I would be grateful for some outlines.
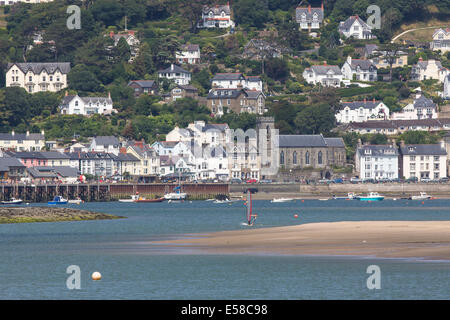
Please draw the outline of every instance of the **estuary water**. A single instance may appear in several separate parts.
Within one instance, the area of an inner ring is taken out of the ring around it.
[[[205,255],[182,247],[174,249],[150,244],[149,241],[180,238],[215,231],[242,229],[245,218],[244,203],[220,204],[204,201],[187,201],[183,203],[124,203],[116,202],[67,205],[76,208],[102,212],[128,217],[126,219],[70,222],[10,224],[0,224],[0,299],[238,299],[450,299],[450,261],[426,261],[419,259],[379,259],[371,257],[325,257],[270,255]],[[257,227],[287,226],[315,222],[377,220],[450,220],[450,200],[438,200],[429,201],[387,200],[379,202],[299,200],[291,203],[272,203],[263,200],[253,202],[254,211],[258,214]],[[366,283],[369,276],[366,268],[371,265],[378,265],[381,271],[381,289],[368,290]],[[65,269],[73,264],[80,268],[80,289],[69,290],[65,283],[70,276]],[[92,281],[90,275],[95,271],[102,273],[102,281]]]

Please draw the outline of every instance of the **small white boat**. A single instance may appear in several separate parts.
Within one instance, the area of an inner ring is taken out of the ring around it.
[[[131,195],[131,198],[129,199],[120,199],[117,201],[121,202],[125,202],[129,203],[134,202],[139,198],[139,195]]]
[[[327,201],[330,199],[326,198],[322,198],[317,200],[321,201]]]
[[[218,204],[227,203],[232,203],[242,201],[239,199],[227,199],[223,200],[215,200],[212,202]]]
[[[355,198],[355,194],[353,192],[349,192],[347,196],[335,196],[334,194],[332,198],[335,200],[351,200]]]
[[[76,199],[68,200],[68,204],[80,204],[84,202],[82,199],[78,198]]]
[[[0,203],[5,204],[20,204],[24,201],[23,200],[14,198],[13,196],[11,199],[12,200],[7,201],[3,201]]]
[[[277,203],[290,202],[295,201],[295,199],[291,198],[276,198],[270,201],[273,203]]]
[[[187,196],[187,194],[185,193],[180,193],[175,192],[171,193],[168,193],[164,195],[164,199],[169,200],[185,200]]]
[[[420,195],[418,196],[411,196],[410,195],[409,200],[426,200],[431,198],[432,197],[426,194],[428,193],[424,192],[420,192]]]

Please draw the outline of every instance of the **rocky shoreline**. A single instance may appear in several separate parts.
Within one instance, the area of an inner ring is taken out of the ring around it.
[[[69,208],[59,207],[0,207],[0,224],[11,223],[47,222],[68,221],[100,220],[126,218],[109,214]]]

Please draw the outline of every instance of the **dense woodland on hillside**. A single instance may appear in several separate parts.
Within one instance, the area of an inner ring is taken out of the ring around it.
[[[402,24],[434,18],[444,20],[450,18],[450,0],[374,0],[324,0],[326,24],[320,31],[320,38],[310,38],[306,32],[299,31],[294,16],[299,0],[236,0],[232,2],[233,18],[237,26],[233,34],[221,37],[226,31],[198,29],[196,25],[203,5],[221,3],[227,1],[197,0],[100,0],[73,1],[61,0],[43,4],[33,5],[20,3],[3,9],[6,15],[7,28],[0,31],[0,87],[4,86],[6,65],[10,62],[70,62],[72,67],[69,77],[69,94],[105,96],[110,92],[118,113],[110,116],[97,115],[90,117],[59,114],[58,105],[65,92],[29,94],[22,88],[0,88],[0,131],[6,132],[14,128],[17,132],[45,130],[48,137],[69,139],[75,134],[83,137],[97,135],[122,135],[129,138],[144,139],[150,142],[161,138],[177,124],[183,126],[191,121],[200,119],[210,122],[227,122],[231,127],[250,128],[256,123],[256,115],[229,113],[221,118],[212,118],[208,109],[191,99],[182,99],[170,104],[159,104],[159,97],[143,96],[136,99],[127,84],[132,79],[157,79],[157,71],[174,63],[176,51],[185,43],[199,44],[203,57],[202,65],[186,67],[193,73],[192,84],[198,88],[201,95],[205,96],[210,88],[210,79],[216,72],[242,72],[247,75],[260,75],[267,86],[269,113],[276,118],[276,124],[282,133],[322,133],[329,136],[336,124],[334,115],[340,100],[380,99],[393,111],[400,109],[399,100],[410,98],[411,90],[420,84],[406,81],[410,72],[410,67],[392,70],[393,83],[378,82],[370,88],[323,89],[308,85],[302,77],[303,70],[315,62],[342,65],[348,55],[358,59],[358,51],[366,42],[349,40],[341,44],[337,27],[339,22],[354,14],[367,18],[366,8],[371,4],[380,5],[382,16],[382,28],[374,31],[378,39],[369,41],[380,44],[388,43]],[[271,58],[263,62],[240,58],[244,46],[252,38],[259,37],[262,30],[266,31],[264,37],[276,44],[287,48],[290,52],[282,58]],[[130,51],[127,43],[121,40],[111,53],[106,51],[112,40],[106,36],[111,31],[123,31],[126,17],[127,29],[135,30],[141,42],[139,54],[133,63],[129,63]],[[66,26],[67,6],[74,4],[81,6],[81,30],[69,30]],[[415,51],[410,49],[409,64],[417,62],[419,57],[440,59],[444,66],[450,68],[450,54],[440,56],[429,50]],[[28,49],[36,31],[43,31],[44,44]],[[430,140],[434,137],[416,135],[407,138],[416,141]],[[429,81],[421,85],[433,93],[435,82]],[[384,138],[370,136],[363,139],[382,143]],[[345,138],[351,147],[356,137],[349,135]],[[162,83],[163,91],[171,88],[172,83]],[[310,1],[311,6],[320,6],[321,1]],[[316,47],[318,52],[301,52]],[[439,98],[433,96],[434,101],[440,103]],[[391,70],[379,70],[387,74]],[[46,43],[54,40],[54,45]]]

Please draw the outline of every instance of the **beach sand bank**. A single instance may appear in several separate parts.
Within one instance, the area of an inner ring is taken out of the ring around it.
[[[354,221],[348,222],[314,223],[294,226],[267,228],[249,228],[245,230],[216,232],[187,239],[155,242],[151,244],[162,244],[172,246],[179,246],[200,252],[214,254],[246,254],[265,253],[272,254],[344,256],[373,256],[383,258],[421,258],[432,260],[450,260],[450,221]]]

